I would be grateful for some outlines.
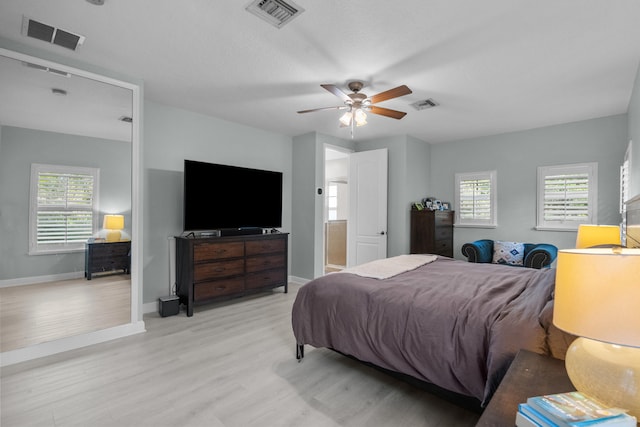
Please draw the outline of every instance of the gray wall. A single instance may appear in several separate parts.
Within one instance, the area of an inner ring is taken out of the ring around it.
[[[459,251],[463,243],[482,238],[530,242],[544,242],[554,244],[560,248],[574,247],[576,232],[536,231],[536,195],[537,167],[541,166],[588,162],[598,162],[598,223],[603,224],[619,224],[621,220],[619,212],[619,168],[622,163],[627,144],[627,115],[608,117],[554,126],[435,145],[431,146],[430,189],[432,193],[443,200],[454,201],[454,173],[459,172],[497,170],[497,205],[498,227],[494,229],[482,228],[454,228],[454,254],[456,258],[465,259]]]
[[[28,256],[29,230],[29,211],[30,171],[32,163],[52,164],[70,166],[95,167],[100,169],[99,206],[99,215],[100,227],[104,212],[125,214],[125,232],[130,232],[131,216],[131,148],[130,143],[4,126],[1,135],[0,176],[0,234],[2,241],[0,245],[0,280],[5,280],[84,271],[84,252]]]
[[[144,173],[144,282],[143,303],[155,302],[159,297],[168,295],[170,279],[169,261],[170,257],[169,247],[171,238],[182,233],[183,164],[185,159],[278,171],[283,172],[283,226],[281,230],[288,232],[292,230],[292,140],[288,137],[145,100],[144,107],[144,142],[143,151]],[[215,197],[216,186],[229,184],[211,182],[211,196]],[[292,247],[293,234],[289,240]],[[255,191],[261,191],[258,184]],[[247,202],[251,202],[249,194]]]

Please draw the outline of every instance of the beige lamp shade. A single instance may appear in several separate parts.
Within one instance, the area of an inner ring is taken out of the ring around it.
[[[578,229],[576,241],[576,248],[587,248],[598,245],[620,245],[621,243],[620,227],[611,225],[602,225],[580,224]]]
[[[576,249],[562,250],[558,252],[553,323],[559,328],[575,335],[615,344],[640,347],[640,249],[620,248],[613,250],[609,248],[600,249]]]
[[[121,234],[120,230],[124,229],[124,215],[105,215],[104,217],[103,228],[107,229],[106,241],[109,242],[119,241],[121,237]]]

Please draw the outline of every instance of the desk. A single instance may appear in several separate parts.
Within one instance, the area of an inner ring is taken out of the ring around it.
[[[514,427],[516,414],[518,410],[518,404],[526,402],[528,397],[546,394],[561,393],[575,390],[566,373],[564,361],[541,355],[522,349],[515,358],[505,376],[475,427]]]

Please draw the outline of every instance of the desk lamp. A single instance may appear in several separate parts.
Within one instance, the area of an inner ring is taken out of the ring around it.
[[[629,414],[640,419],[640,249],[615,247],[607,248],[567,249],[558,252],[553,323],[559,328],[578,337],[568,349],[565,360],[567,374],[576,389],[610,406],[627,410]]]
[[[121,235],[120,230],[124,229],[124,215],[105,215],[104,218],[103,228],[107,229],[106,242],[113,242],[120,241]]]

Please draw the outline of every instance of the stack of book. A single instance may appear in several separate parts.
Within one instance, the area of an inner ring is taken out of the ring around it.
[[[538,396],[528,398],[526,403],[520,403],[516,417],[516,427],[637,427],[637,421],[635,417],[629,415],[622,409],[608,407],[596,400],[580,392],[570,392]]]

